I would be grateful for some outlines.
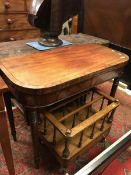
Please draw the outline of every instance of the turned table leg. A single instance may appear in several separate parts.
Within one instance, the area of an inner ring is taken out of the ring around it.
[[[7,123],[4,106],[3,99],[3,97],[1,93],[0,95],[0,141],[4,155],[5,159],[8,169],[10,175],[15,175],[15,172],[14,167],[12,154],[11,150],[11,146],[9,136]]]
[[[114,78],[114,79],[112,87],[110,94],[110,96],[115,97],[116,91],[119,84],[119,77],[118,77]]]
[[[115,77],[117,78],[114,78],[113,84],[111,89],[110,96],[115,97],[115,93],[116,95],[117,88],[119,84],[119,77]],[[109,119],[108,117],[108,122],[111,123],[112,123],[114,114],[115,112],[115,111],[114,109],[111,113]]]
[[[28,116],[30,120],[30,122],[31,132],[33,145],[34,157],[35,168],[39,169],[37,168],[39,168],[40,158],[40,149],[39,151],[40,147],[39,149],[40,146],[38,134],[38,119],[37,112],[35,111],[29,111],[28,109],[28,115],[30,116]]]

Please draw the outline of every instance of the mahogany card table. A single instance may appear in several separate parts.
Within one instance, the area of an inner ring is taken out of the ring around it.
[[[3,79],[7,85],[9,89],[16,99],[19,102],[27,109],[29,113],[34,150],[34,154],[36,166],[38,166],[39,154],[39,143],[37,135],[38,114],[39,110],[43,110],[47,107],[51,105],[61,101],[72,97],[99,84],[109,80],[114,79],[114,82],[111,91],[110,95],[114,97],[119,82],[119,78],[123,71],[124,67],[128,61],[128,56],[119,52],[113,50],[101,45],[97,44],[75,44],[65,47],[57,48],[42,52],[35,51],[27,46],[23,46],[24,41],[20,42],[16,42],[8,44],[10,48],[2,48],[8,50],[0,56],[0,74]],[[13,53],[16,52],[16,57]],[[13,49],[13,45],[15,46]]]

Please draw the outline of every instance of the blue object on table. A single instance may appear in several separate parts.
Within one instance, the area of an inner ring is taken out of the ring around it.
[[[43,51],[51,49],[57,48],[59,47],[49,47],[41,45],[36,41],[32,42],[25,43],[28,45],[40,51]],[[72,43],[68,41],[63,40],[62,39],[63,43],[60,47],[71,45]]]

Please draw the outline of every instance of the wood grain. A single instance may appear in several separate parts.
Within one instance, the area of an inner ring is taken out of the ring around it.
[[[42,105],[44,100],[44,105],[48,103],[48,104],[61,99],[66,98],[87,88],[91,88],[95,85],[118,76],[118,74],[122,71],[124,66],[128,60],[128,56],[119,52],[110,49],[100,45],[94,44],[84,44],[82,45],[74,45],[66,47],[54,49],[49,51],[32,54],[1,59],[0,63],[1,65],[1,74],[5,81],[9,86],[12,91],[14,91],[12,88],[15,87],[15,91],[19,90],[21,93],[19,99],[23,98],[22,92],[28,94],[27,100],[24,97],[24,103],[30,103],[30,105],[37,105]],[[47,95],[39,98],[38,96],[43,94]],[[35,99],[31,99],[34,93]],[[66,90],[66,92],[62,92],[62,90]],[[53,94],[51,93],[56,92]],[[78,86],[75,85],[78,84]]]
[[[128,56],[121,54],[103,46],[90,44],[91,45],[86,45],[72,46],[55,49],[45,52],[41,52],[36,54],[24,56],[13,57],[9,59],[1,59],[1,67],[2,71],[6,74],[13,83],[24,88],[33,89],[49,89],[56,86],[68,86],[69,83],[74,80],[77,82],[85,78],[91,76],[96,73],[100,73],[108,69],[113,69],[114,66],[121,67],[124,63],[128,61]]]

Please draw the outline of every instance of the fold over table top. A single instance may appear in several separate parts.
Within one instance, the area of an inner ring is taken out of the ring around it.
[[[106,72],[112,71],[112,72],[116,70],[124,67],[128,60],[128,56],[126,55],[103,46],[96,44],[81,44],[79,45],[75,45],[54,49],[48,51],[31,54],[20,56],[5,58],[1,59],[0,62],[1,74],[8,86],[13,86],[20,91],[33,94],[44,94],[51,93],[55,91],[59,91],[75,84],[81,84],[79,83],[98,76],[102,74],[106,76]]]
[[[15,84],[24,88],[35,89],[45,89],[51,90],[53,87],[67,85],[71,83],[71,81],[80,81],[80,79],[88,78],[89,76],[93,76],[94,74],[102,72],[107,69],[111,69],[115,67],[120,67],[128,61],[128,57],[125,55],[100,45],[94,44],[86,44],[84,45],[75,45],[61,48],[53,49],[49,51],[32,54],[24,56],[18,56],[0,60],[1,65],[1,69],[6,76]]]

